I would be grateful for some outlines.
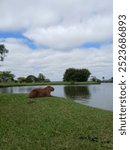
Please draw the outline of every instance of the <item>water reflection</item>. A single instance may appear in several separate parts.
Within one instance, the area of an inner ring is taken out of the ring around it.
[[[88,86],[66,86],[65,85],[64,90],[65,97],[76,100],[76,99],[80,100],[78,99],[89,99],[91,95],[90,96],[90,92]]]
[[[6,87],[4,88],[0,88],[0,93],[13,93],[13,87]]]
[[[77,102],[87,105],[91,106],[108,110],[112,110],[113,108],[113,84],[105,83],[103,83],[99,85],[73,85],[69,86],[61,85],[53,85],[54,89],[55,88],[54,92],[52,92],[52,95],[55,96],[68,98]],[[12,87],[0,88],[0,93],[29,93],[32,89],[40,87],[45,87],[43,86],[24,86],[22,87]]]

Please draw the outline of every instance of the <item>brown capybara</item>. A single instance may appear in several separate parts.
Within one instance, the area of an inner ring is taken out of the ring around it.
[[[51,96],[51,91],[54,91],[54,88],[50,86],[48,86],[44,88],[37,88],[32,90],[29,94],[29,98],[43,97]]]

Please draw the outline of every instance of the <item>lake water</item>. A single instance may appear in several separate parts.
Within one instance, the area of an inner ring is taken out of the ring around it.
[[[103,109],[112,111],[113,109],[113,84],[111,83],[101,83],[103,84],[91,85],[54,85],[52,86],[56,89],[50,94],[54,96],[64,97],[74,101],[80,103],[94,107]],[[33,89],[39,87],[46,87],[44,86],[23,86],[21,87],[12,87],[0,88],[0,93],[28,93]]]

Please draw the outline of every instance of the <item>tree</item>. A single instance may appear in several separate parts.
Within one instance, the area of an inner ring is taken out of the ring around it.
[[[111,77],[108,81],[108,82],[113,83],[113,77]]]
[[[50,82],[50,79],[45,79],[44,82]]]
[[[90,72],[88,69],[80,69],[70,68],[66,70],[63,77],[63,81],[76,82],[74,81],[80,82],[87,81],[91,73]]]
[[[106,80],[105,79],[104,75],[102,78],[102,81]]]
[[[4,45],[5,44],[0,44],[0,61],[3,61],[5,56],[7,55],[5,54],[9,52],[10,51],[6,49]]]
[[[45,81],[45,76],[41,73],[39,73],[38,78],[37,78],[39,82],[41,82]]]
[[[27,75],[26,82],[30,83],[38,81],[37,80],[37,78],[33,75],[29,75],[28,77]]]
[[[91,76],[91,80],[90,78],[91,81],[101,83],[101,80],[97,78],[95,77],[97,76]]]
[[[91,81],[96,82],[97,80],[98,79],[94,76],[92,76],[91,79]]]
[[[9,82],[14,81],[14,76],[15,78],[14,74],[13,74],[9,71],[2,71],[4,72],[0,72],[0,81],[3,82]]]
[[[19,77],[18,80],[18,82],[22,83],[26,81],[26,78],[24,77]]]
[[[113,77],[110,78],[112,79],[110,79],[113,84]]]

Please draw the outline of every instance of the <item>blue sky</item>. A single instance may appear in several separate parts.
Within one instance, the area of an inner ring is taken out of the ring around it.
[[[2,39],[6,40],[6,38],[13,38],[18,39],[22,39],[25,44],[32,49],[36,49],[37,47],[35,43],[31,40],[23,35],[21,32],[17,32],[13,31],[14,32],[9,32],[3,31],[5,32],[0,32],[0,39]]]
[[[90,1],[86,0],[71,0],[73,1],[65,0],[62,1],[58,0],[41,0],[37,3],[36,1],[32,0],[25,1],[19,0],[2,0],[0,7],[1,12],[0,17],[2,21],[0,23],[0,41],[5,40],[3,43],[10,51],[2,64],[1,70],[8,70],[15,74],[16,78],[19,76],[26,76],[30,74],[38,75],[38,73],[43,73],[48,78],[52,80],[62,80],[63,75],[65,70],[70,67],[81,68],[85,68],[89,69],[93,76],[101,79],[103,75],[107,78],[112,78],[112,47],[113,43],[112,26],[112,0],[100,0],[98,1],[94,0]]]
[[[9,32],[3,31],[5,32],[0,32],[0,38],[2,42],[2,39],[6,40],[6,38],[9,38],[22,39],[24,43],[25,44],[32,49],[36,49],[40,47],[44,48],[48,48],[44,45],[38,45],[32,40],[24,36],[22,32],[12,31],[14,32]],[[93,42],[95,41],[86,43],[80,45],[79,47],[82,48],[99,48],[103,45],[108,44],[112,44],[112,39],[109,40],[100,42]]]

